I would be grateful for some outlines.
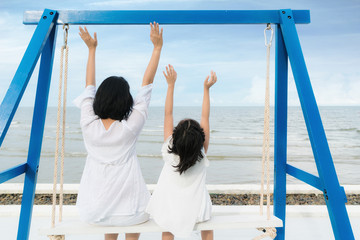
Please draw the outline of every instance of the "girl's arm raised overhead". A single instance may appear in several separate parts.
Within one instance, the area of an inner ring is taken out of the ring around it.
[[[168,64],[170,65],[166,67],[166,74],[164,70],[163,73],[166,79],[168,86],[165,105],[164,130],[164,142],[173,132],[173,102],[174,88],[177,77],[177,74],[172,65]]]
[[[97,35],[95,31],[93,39],[85,26],[83,30],[83,28],[79,27],[80,32],[79,33],[80,36],[87,46],[89,50],[89,51],[86,74],[86,87],[90,85],[96,86],[95,77],[95,55],[97,44]]]
[[[150,34],[150,38],[154,46],[154,47],[151,58],[144,74],[142,85],[143,86],[153,83],[154,79],[157,69],[160,57],[163,41],[162,34],[163,36],[163,29],[159,30],[159,24],[155,22],[150,24],[151,29]]]
[[[204,82],[204,91],[202,109],[202,113],[201,118],[200,125],[203,129],[205,134],[204,149],[206,154],[208,149],[209,144],[210,134],[209,118],[210,112],[210,101],[209,90],[212,85],[216,83],[217,79],[216,73],[212,71],[211,70],[211,75],[206,78]]]

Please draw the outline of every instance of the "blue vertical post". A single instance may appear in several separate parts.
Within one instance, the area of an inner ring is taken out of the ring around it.
[[[274,215],[281,219],[283,222],[283,227],[277,228],[277,240],[285,240],[286,195],[286,175],[287,153],[287,121],[288,99],[288,57],[285,46],[282,33],[278,23],[276,27],[275,60],[275,119],[274,123],[275,127],[274,134],[274,202]]]
[[[300,101],[304,117],[316,164],[319,176],[323,187],[324,196],[332,226],[335,238],[339,240],[349,240],[354,239],[354,237],[345,204],[346,200],[346,195],[338,180],[330,151],[313,91],[302,52],[300,42],[297,33],[293,15],[291,10],[279,10],[282,23],[280,24],[286,48],[292,69],[298,94]]]
[[[54,23],[56,20],[57,12],[49,10],[45,10],[43,16],[47,17],[42,19],[45,21],[39,23],[39,27],[42,24],[47,24],[47,20],[51,22],[49,29],[51,30],[45,45],[42,51],[39,74],[32,123],[29,147],[27,162],[27,168],[25,174],[25,178],[22,201],[20,216],[17,240],[27,240],[29,236],[34,199],[37,180],[37,176],[40,158],[45,121],[51,77],[55,45],[56,33],[56,26]]]

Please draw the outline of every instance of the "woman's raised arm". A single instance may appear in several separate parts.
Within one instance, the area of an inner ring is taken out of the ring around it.
[[[83,30],[83,28],[79,27],[80,32],[79,33],[80,36],[84,42],[87,46],[89,50],[88,60],[87,64],[86,75],[86,87],[90,85],[96,86],[95,77],[95,55],[97,44],[97,35],[95,31],[93,39],[85,26]]]
[[[162,38],[163,33],[163,29],[161,27],[161,31],[159,28],[159,24],[155,22],[150,24],[151,29],[150,34],[150,38],[154,46],[151,58],[144,74],[142,85],[143,86],[153,83],[155,75],[157,70],[161,52],[162,47],[163,43],[163,36]]]

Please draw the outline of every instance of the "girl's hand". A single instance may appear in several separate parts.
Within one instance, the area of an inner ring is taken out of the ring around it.
[[[151,23],[150,24],[151,29],[150,34],[150,38],[154,46],[154,48],[158,48],[161,49],[163,44],[163,37],[162,39],[163,31],[163,27],[159,32],[159,24],[155,22]]]
[[[210,87],[216,83],[217,79],[216,72],[211,71],[211,73],[209,77],[208,75],[204,82],[204,87],[205,89],[209,89]]]
[[[177,78],[177,74],[176,71],[175,71],[173,66],[169,64],[170,65],[166,66],[166,74],[164,70],[163,73],[167,81],[167,84],[173,86],[175,85],[175,82]]]
[[[97,45],[97,35],[95,31],[94,33],[94,38],[92,38],[88,31],[86,27],[84,27],[84,29],[81,27],[79,27],[80,32],[79,33],[80,36],[85,43],[88,47],[90,49],[96,49]]]

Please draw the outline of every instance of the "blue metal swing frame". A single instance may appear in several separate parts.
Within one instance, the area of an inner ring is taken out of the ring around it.
[[[285,240],[286,188],[286,173],[322,191],[327,207],[335,239],[342,240],[350,240],[354,237],[345,204],[347,200],[344,189],[340,186],[335,169],[326,137],[301,48],[295,24],[303,24],[310,23],[310,10],[293,10],[289,9],[271,10],[217,10],[207,11],[199,10],[189,11],[185,10],[175,11],[58,11],[46,9],[42,12],[24,12],[24,24],[37,24],[36,29],[6,94],[0,106],[0,147],[2,143],[40,55],[41,59],[33,116],[27,162],[0,172],[0,184],[25,173],[23,194],[17,240],[28,240],[31,220],[44,128],[55,47],[57,25],[68,24],[86,25],[93,24],[102,25],[147,24],[153,21],[163,24],[261,24],[269,23],[276,24],[275,89],[275,105],[274,172],[274,215],[283,220],[283,227],[277,229],[277,240]],[[287,163],[287,156],[288,60],[289,58],[292,70],[318,172],[318,177],[297,168]]]

